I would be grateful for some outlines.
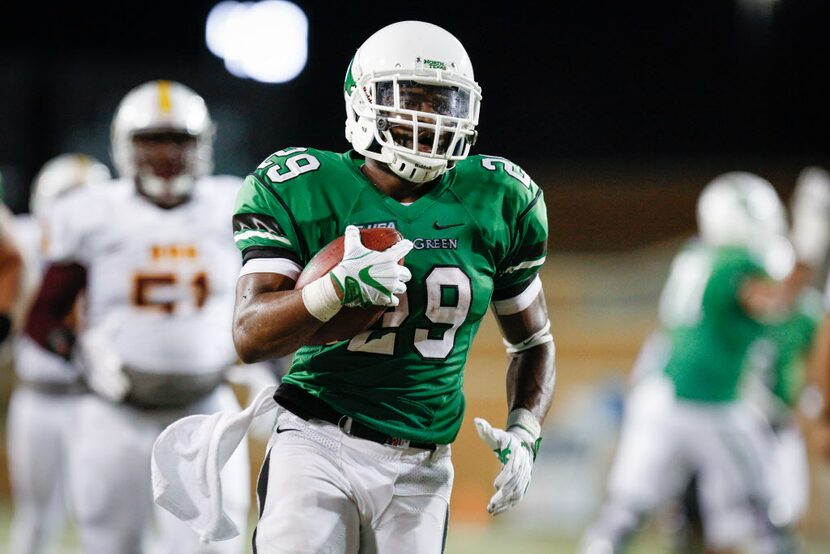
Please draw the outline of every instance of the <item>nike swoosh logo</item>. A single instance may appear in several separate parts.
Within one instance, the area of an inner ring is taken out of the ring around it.
[[[463,222],[446,225],[440,225],[436,220],[433,225],[435,230],[442,230],[460,226],[464,225],[464,223]]]
[[[300,431],[299,429],[293,428],[279,428],[279,426],[276,430],[276,433],[281,433],[289,431]]]
[[[372,277],[369,272],[373,266],[367,266],[359,271],[358,275],[361,281],[379,291],[383,294],[389,296],[391,292],[379,282]]]

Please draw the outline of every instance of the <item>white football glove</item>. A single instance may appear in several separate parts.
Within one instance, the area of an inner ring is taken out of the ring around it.
[[[481,418],[475,418],[474,422],[479,435],[482,439],[495,453],[502,465],[501,471],[494,481],[495,493],[491,498],[487,507],[488,513],[495,516],[514,507],[523,497],[530,483],[532,469],[538,447],[541,439],[533,436],[529,431],[516,425],[510,427],[506,430],[494,428],[485,420]]]
[[[114,335],[117,328],[116,318],[111,318],[106,323],[82,332],[76,344],[76,361],[81,367],[86,383],[93,391],[104,398],[114,402],[121,402],[126,397],[131,385],[130,381],[124,372],[122,359],[114,347]]]
[[[359,229],[350,224],[345,230],[343,260],[329,272],[343,292],[342,305],[349,307],[365,307],[370,305],[387,306],[397,306],[399,301],[395,295],[406,291],[406,283],[411,277],[410,271],[404,266],[397,263],[414,247],[411,241],[404,239],[383,251],[371,250],[362,245]]]

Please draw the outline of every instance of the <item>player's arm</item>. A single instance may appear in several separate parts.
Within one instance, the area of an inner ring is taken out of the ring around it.
[[[812,360],[814,364],[813,368],[817,383],[822,394],[822,410],[818,422],[818,440],[821,451],[826,458],[830,459],[830,312],[824,318],[818,330]]]
[[[290,210],[291,200],[286,201],[264,174],[256,173],[247,177],[238,194],[233,221],[234,240],[242,255],[243,264],[237,288],[233,325],[233,338],[240,360],[249,363],[287,355],[308,342],[311,336],[344,306],[396,305],[398,300],[394,295],[403,291],[410,272],[396,263],[413,247],[411,241],[402,241],[383,252],[368,250],[361,244],[359,229],[349,225],[345,231],[342,260],[329,272],[298,290],[294,290],[294,285],[308,259],[303,252],[300,225]],[[303,187],[302,178],[297,178],[292,186]],[[260,168],[269,166],[270,157]]]
[[[287,355],[307,343],[313,334],[345,306],[353,307],[370,305],[395,306],[398,302],[396,295],[406,291],[405,283],[411,276],[409,270],[397,263],[412,247],[412,243],[405,239],[383,251],[369,250],[361,244],[359,228],[350,225],[346,227],[343,258],[332,270],[299,290],[293,290],[295,280],[284,274],[267,272],[243,274],[238,281],[233,330],[234,343],[241,359],[246,363]]]
[[[25,327],[25,333],[45,349],[69,360],[75,343],[75,331],[67,322],[79,295],[86,285],[86,270],[82,265],[75,263],[56,263],[49,266],[46,271],[37,294],[30,308]]]
[[[544,295],[541,287],[535,298],[528,307],[515,314],[503,315],[495,314],[506,343],[509,356],[506,381],[508,411],[525,410],[530,413],[540,427],[552,403],[555,380],[555,349],[553,340],[549,330],[550,324]]]
[[[87,274],[82,254],[88,225],[92,224],[93,218],[84,214],[97,214],[104,210],[90,209],[89,196],[79,193],[70,194],[56,200],[50,207],[49,217],[45,221],[45,249],[44,256],[48,264],[26,318],[24,332],[43,348],[66,359],[71,357],[76,338],[75,330],[68,322],[77,300],[86,285]]]
[[[811,360],[813,366],[811,371],[815,377],[823,398],[821,417],[819,419],[819,441],[821,449],[826,458],[830,458],[830,275],[824,289],[824,316],[818,328]]]
[[[782,285],[759,278],[747,278],[742,284],[738,292],[738,301],[745,312],[755,320],[762,321],[782,312],[787,303],[787,297]]]
[[[496,454],[503,466],[494,483],[496,490],[487,507],[489,513],[497,515],[515,506],[521,499],[529,486],[532,468],[541,440],[541,425],[552,403],[555,379],[555,350],[544,296],[539,278],[535,277],[531,286],[516,298],[494,302],[494,310],[503,335],[508,357],[506,382],[508,413],[504,429],[494,428],[486,420],[475,418],[475,425],[480,436]]]
[[[20,287],[23,264],[21,255],[12,239],[11,234],[5,224],[0,220],[0,343],[2,343],[11,331],[11,315],[12,309],[20,294]]]
[[[279,273],[251,273],[240,277],[237,284],[233,329],[233,338],[238,353],[243,362],[250,363],[289,354],[305,343],[325,323],[310,313],[303,301],[302,291],[293,289],[295,280]]]
[[[771,237],[766,241],[764,250],[754,254],[751,259],[735,258],[717,267],[709,282],[717,284],[708,289],[704,296],[704,305],[708,305],[710,309],[717,309],[717,305],[726,306],[736,299],[739,305],[748,316],[759,321],[769,321],[781,318],[789,312],[798,294],[810,277],[809,267],[800,261],[796,262],[795,253],[789,240],[783,237]]]
[[[529,486],[532,468],[541,440],[541,426],[552,402],[555,377],[555,351],[545,299],[538,271],[546,259],[548,237],[546,208],[541,189],[528,179],[521,188],[513,186],[511,198],[505,197],[505,221],[511,221],[510,242],[496,269],[492,307],[501,329],[508,355],[506,382],[508,412],[505,428],[495,428],[479,417],[474,420],[479,435],[496,454],[503,467],[493,484],[496,490],[487,507],[489,513],[496,515],[510,509],[520,501]],[[520,169],[514,166],[513,173],[523,175]]]

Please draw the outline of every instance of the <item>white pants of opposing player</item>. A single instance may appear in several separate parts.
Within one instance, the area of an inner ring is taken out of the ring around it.
[[[758,519],[758,508],[769,500],[768,480],[770,468],[764,464],[763,441],[759,434],[762,428],[754,413],[741,403],[715,404],[683,401],[675,398],[672,383],[661,374],[644,379],[636,385],[629,397],[625,418],[615,460],[609,476],[609,493],[611,502],[643,514],[651,513],[661,502],[678,494],[692,472],[696,472],[699,480],[699,497],[707,545],[714,548],[736,548],[752,540]]]
[[[239,405],[231,389],[222,384],[213,393],[183,410],[142,410],[126,405],[111,403],[94,395],[88,395],[77,407],[76,444],[73,448],[70,463],[71,480],[70,491],[77,519],[78,531],[85,554],[190,554],[194,553],[243,554],[247,545],[244,530],[248,528],[248,515],[250,503],[250,471],[247,443],[243,441],[221,473],[225,508],[243,533],[235,539],[202,545],[196,534],[183,522],[155,506],[152,495],[150,463],[154,441],[167,425],[186,415],[239,410]],[[153,526],[158,537],[150,547],[147,540]]]
[[[454,475],[449,446],[439,446],[434,453],[419,449],[388,446],[346,435],[335,425],[316,420],[306,421],[282,409],[262,469],[257,489],[260,508],[260,518],[254,534],[255,554],[297,553],[322,554],[390,553],[401,554],[437,554],[443,551],[447,528],[449,503]]]
[[[18,385],[12,394],[9,405],[7,451],[14,509],[11,530],[10,554],[36,554],[48,551],[65,525],[67,518],[65,487],[67,451],[74,430],[73,417],[73,408],[80,396],[76,394],[50,394],[38,391],[23,385]]]

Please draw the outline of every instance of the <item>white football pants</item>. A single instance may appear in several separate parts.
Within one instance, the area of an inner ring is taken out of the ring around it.
[[[641,513],[651,512],[662,502],[678,494],[693,471],[699,478],[699,498],[707,545],[716,548],[735,548],[751,540],[758,521],[758,509],[769,502],[770,466],[764,462],[762,427],[757,415],[741,403],[709,404],[675,399],[672,383],[661,374],[645,379],[635,386],[627,402],[626,413],[614,463],[609,475],[609,500],[633,508]]]
[[[69,433],[74,432],[73,417],[73,407],[80,397],[76,394],[50,394],[38,391],[24,385],[18,385],[12,394],[9,404],[7,428],[7,450],[14,511],[11,527],[10,554],[37,554],[48,551],[65,525],[67,518],[65,487],[66,475],[67,447],[71,446]]]
[[[150,463],[154,441],[167,425],[186,415],[241,410],[233,392],[227,385],[222,385],[203,399],[182,410],[144,410],[121,404],[113,404],[90,393],[77,406],[76,444],[70,453],[70,491],[80,539],[86,554],[190,554],[194,553],[243,554],[247,546],[244,530],[248,528],[248,515],[250,503],[250,469],[247,443],[243,441],[221,473],[225,509],[243,533],[235,539],[204,545],[186,524],[155,505],[152,498]],[[157,536],[151,547],[147,539],[154,531]]]
[[[318,420],[306,421],[281,408],[274,433],[271,438],[257,487],[260,509],[260,518],[254,534],[255,553],[361,554],[380,553],[411,554],[438,554],[443,551],[447,528],[450,497],[454,475],[449,445],[438,446],[435,452],[384,445],[345,434],[336,425]]]
[[[772,458],[773,471],[772,476],[772,503],[770,509],[770,517],[776,524],[793,526],[797,525],[807,509],[809,501],[809,465],[806,445],[804,437],[797,425],[798,424],[794,422],[768,435],[770,442],[768,448]]]

